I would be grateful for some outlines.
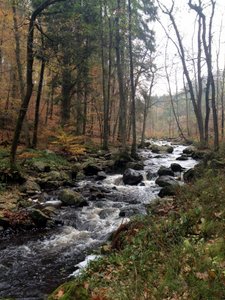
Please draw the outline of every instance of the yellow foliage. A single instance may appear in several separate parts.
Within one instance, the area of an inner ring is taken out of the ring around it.
[[[85,154],[86,150],[86,148],[82,145],[81,145],[84,141],[84,137],[82,136],[75,136],[62,130],[60,130],[58,134],[55,135],[56,140],[52,142],[60,151],[73,155],[77,156]]]
[[[24,152],[20,154],[19,153],[18,158],[24,160],[34,158],[40,157],[40,154],[36,153],[28,152]]]

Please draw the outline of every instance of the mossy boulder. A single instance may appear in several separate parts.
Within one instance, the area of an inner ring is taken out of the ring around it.
[[[38,179],[38,183],[40,186],[42,188],[46,190],[56,189],[57,188],[64,185],[69,184],[71,183],[71,179],[69,175],[64,171],[52,171],[50,172],[42,175],[45,175]]]
[[[161,146],[159,145],[154,144],[150,146],[150,148],[152,152],[157,154],[162,153],[173,153],[174,149],[172,146],[168,145],[163,145]]]
[[[32,209],[29,213],[29,215],[32,220],[37,227],[45,227],[47,223],[48,220],[50,219],[45,213],[38,209]]]
[[[50,172],[51,170],[51,168],[49,164],[40,160],[40,161],[38,160],[36,160],[32,162],[32,168],[38,172]]]
[[[190,156],[196,151],[198,150],[193,146],[190,146],[188,147],[183,150],[183,154],[189,155]]]
[[[40,189],[39,183],[38,185],[34,180],[30,179],[28,179],[24,184],[20,186],[20,190],[21,192],[26,193],[30,195],[34,194],[41,191],[41,187]]]
[[[62,190],[61,190],[58,196],[58,199],[62,201],[63,205],[69,206],[71,205],[79,207],[79,206],[83,206],[86,202],[83,196],[79,193],[70,189],[64,189]]]
[[[174,178],[175,177],[169,176],[161,176],[156,179],[156,185],[157,183],[160,187],[173,186],[179,186],[180,184],[181,183]]]
[[[170,176],[174,176],[174,172],[170,169],[172,168],[166,168],[168,167],[161,166],[157,173],[159,176],[164,176],[169,175]]]

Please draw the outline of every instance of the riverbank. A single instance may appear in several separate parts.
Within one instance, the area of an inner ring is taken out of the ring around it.
[[[121,226],[114,235],[111,243],[107,248],[109,254],[96,261],[91,262],[88,268],[80,277],[61,286],[47,299],[51,300],[110,299],[137,300],[146,299],[150,300],[175,299],[206,299],[215,300],[224,299],[225,293],[225,243],[224,239],[225,225],[225,216],[224,203],[225,195],[224,166],[210,162],[208,167],[202,171],[202,176],[193,184],[181,187],[176,196],[165,201],[156,202],[149,207],[147,216],[135,218],[129,225]]]

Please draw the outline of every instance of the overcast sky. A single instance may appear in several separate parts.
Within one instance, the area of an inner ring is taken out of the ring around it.
[[[189,9],[188,0],[175,0],[174,15],[180,32],[183,39],[185,49],[189,53],[187,57],[189,58],[193,57],[192,53],[196,46],[196,38],[193,39],[193,35],[195,31],[195,27],[196,13],[192,10]],[[213,48],[214,57],[215,59],[218,49],[220,49],[219,62],[220,69],[224,69],[225,57],[225,19],[223,20],[225,13],[225,0],[216,0],[215,15],[213,21]],[[154,89],[154,94],[161,95],[168,92],[168,86],[165,77],[164,60],[165,62],[165,50],[167,39],[164,31],[161,25],[157,21],[154,25],[154,29],[156,33],[157,55],[157,66],[162,68],[156,82]],[[173,91],[175,91],[175,74],[177,71],[177,75],[179,86],[179,88],[182,88],[182,70],[178,56],[174,56],[178,53],[175,47],[170,41],[168,47],[168,59],[167,63],[171,74],[170,78],[173,87]],[[173,29],[170,25],[169,17],[166,15],[161,13],[160,8],[158,11],[160,19],[165,28],[169,31],[172,38],[177,42]],[[172,1],[170,0],[161,0],[161,2],[169,8],[171,7]],[[222,25],[222,31],[220,43],[220,48],[219,47],[219,33]],[[208,0],[202,0],[202,2],[206,4],[211,2]],[[208,18],[210,15],[210,11],[205,10]],[[191,1],[195,4],[195,0]],[[214,68],[216,71],[216,63]]]

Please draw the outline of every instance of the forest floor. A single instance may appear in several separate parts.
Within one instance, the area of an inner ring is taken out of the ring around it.
[[[203,172],[201,178],[194,183],[182,187],[175,197],[153,203],[149,207],[147,216],[137,217],[128,224],[122,225],[113,236],[109,244],[102,247],[104,254],[99,260],[90,263],[88,268],[77,278],[62,285],[50,296],[49,300],[83,300],[87,299],[98,300],[145,300],[190,300],[194,299],[215,300],[225,299],[225,242],[224,238],[225,226],[225,169],[216,170],[207,168]]]

